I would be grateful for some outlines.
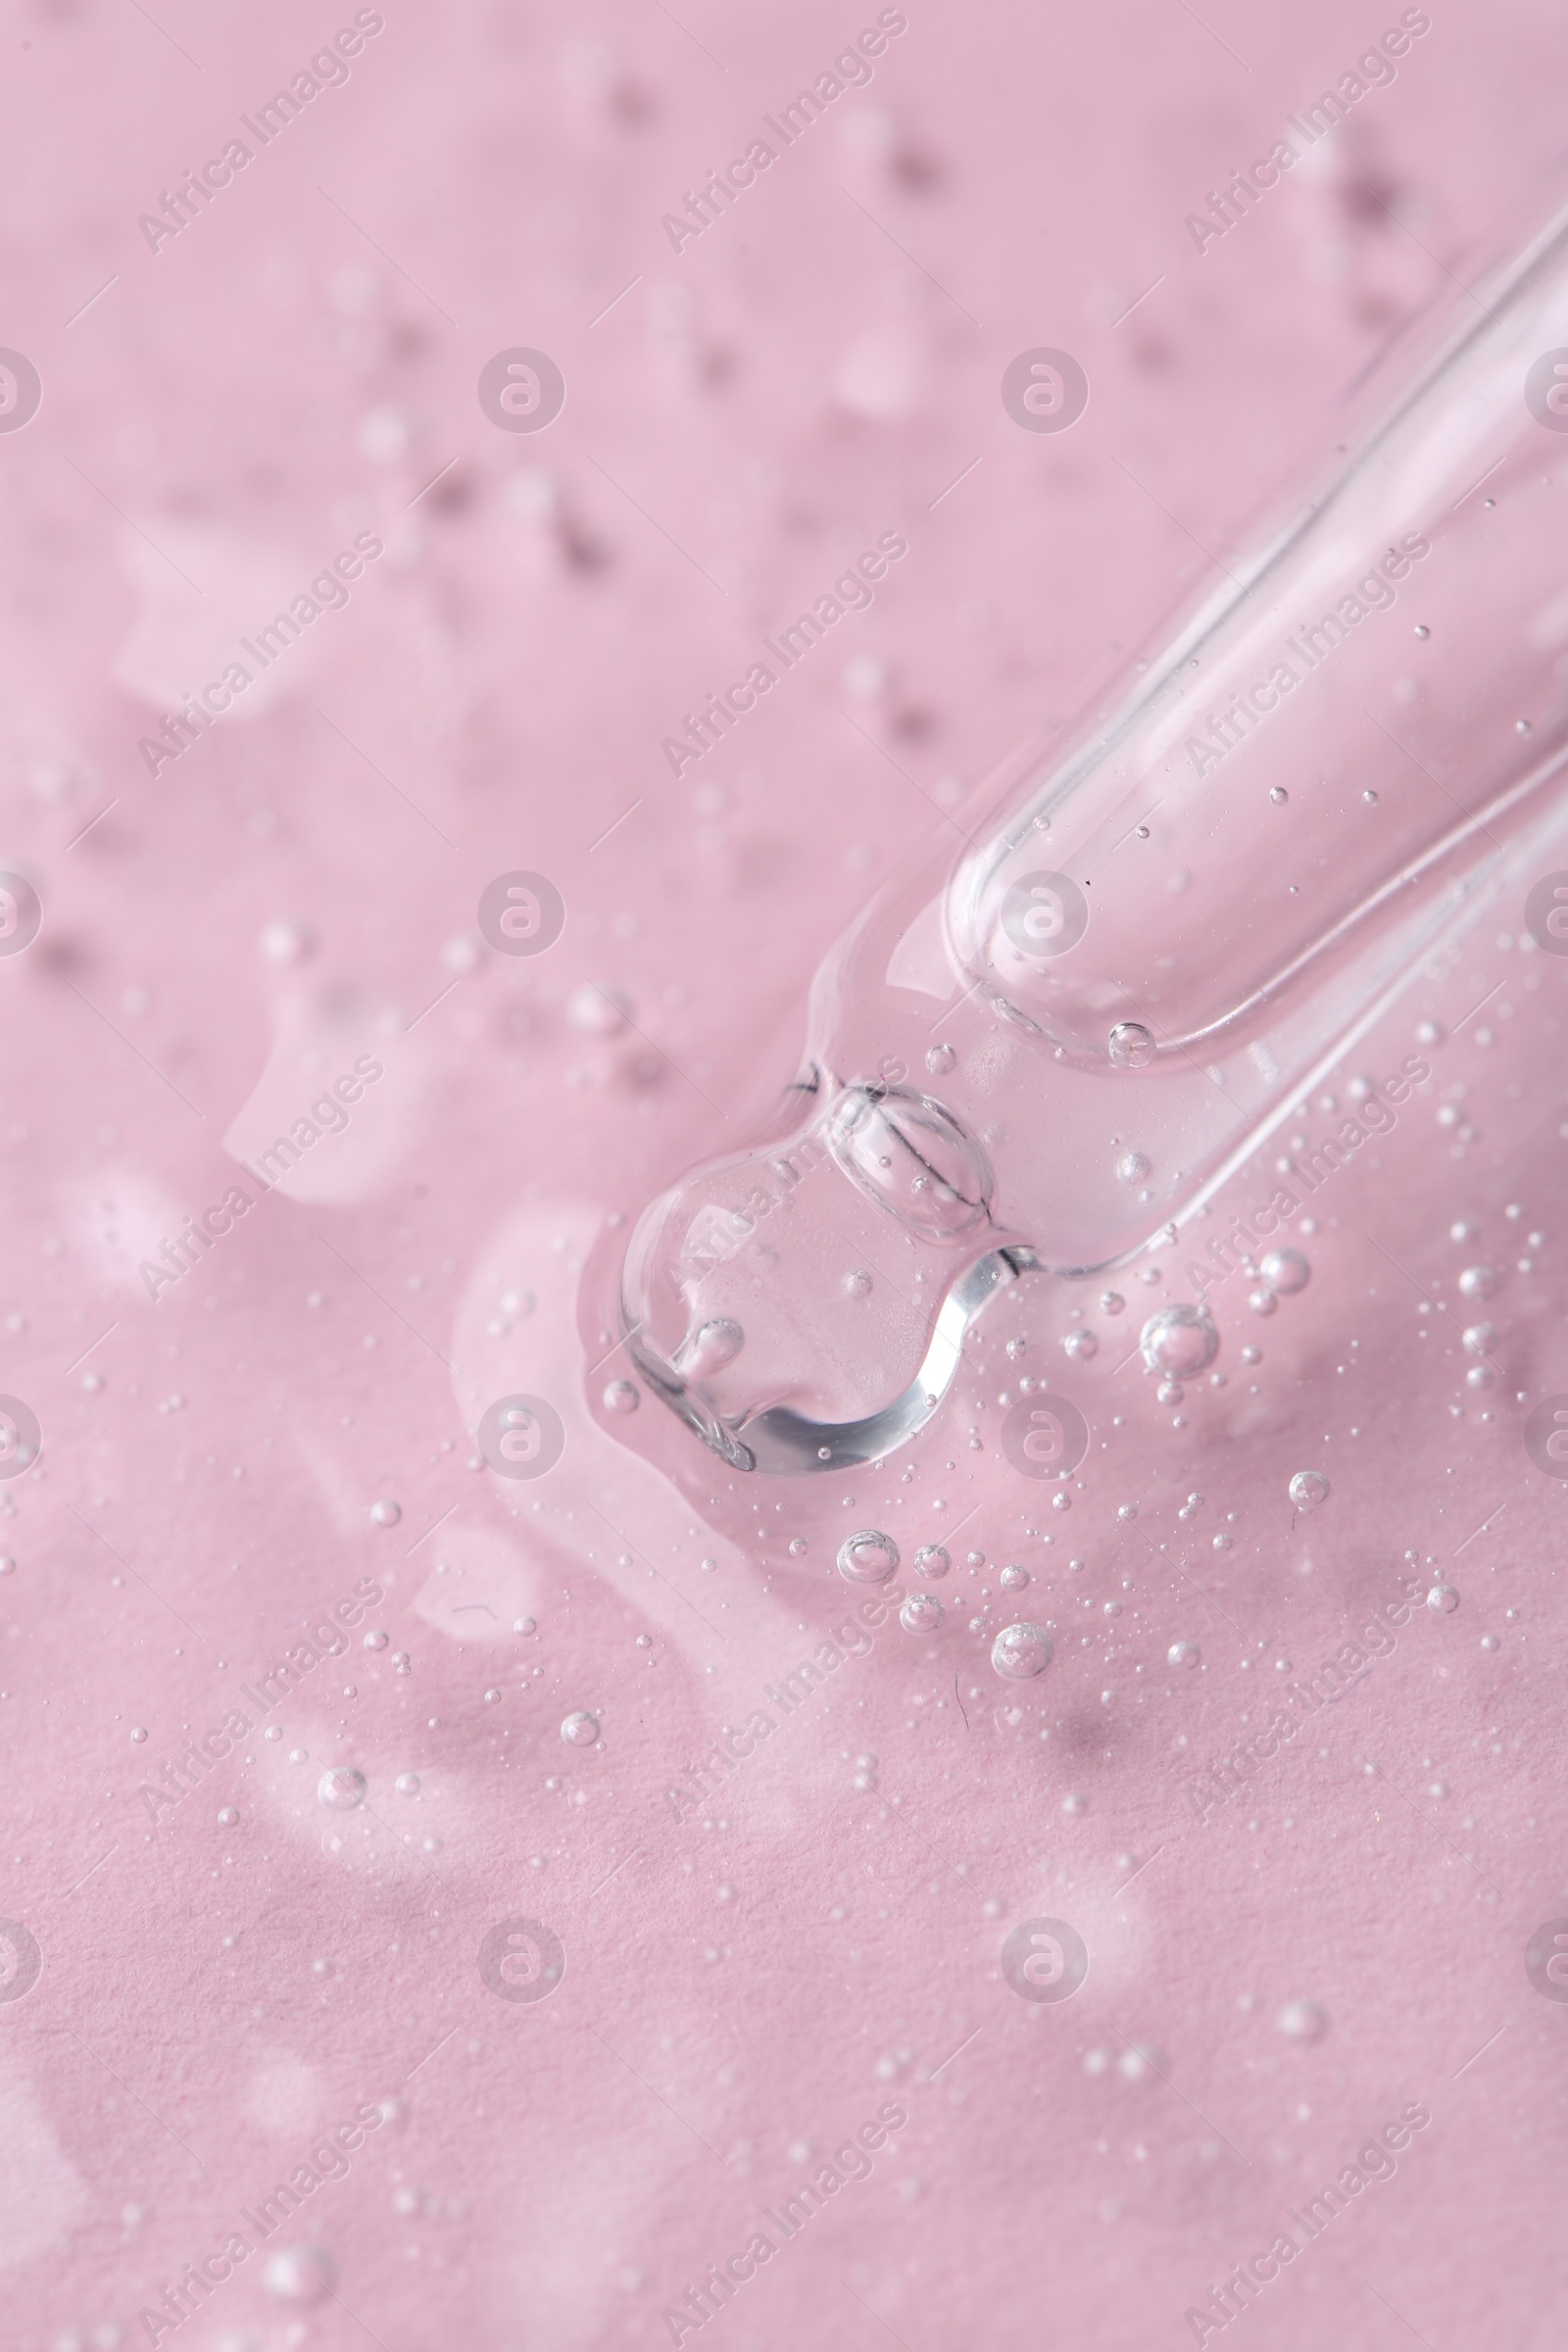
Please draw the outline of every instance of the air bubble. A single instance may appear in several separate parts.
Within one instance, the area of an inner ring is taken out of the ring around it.
[[[330,1769],[322,1775],[318,1785],[318,1797],[322,1804],[334,1810],[353,1810],[362,1803],[367,1793],[368,1784],[365,1774],[355,1767],[339,1766]]]
[[[1328,2032],[1330,2023],[1326,2010],[1318,2002],[1308,1999],[1297,1999],[1285,2004],[1276,2021],[1280,2032],[1295,2041],[1309,2044],[1322,2040]]]
[[[992,1666],[1001,1677],[1012,1680],[1031,1679],[1044,1671],[1052,1661],[1054,1646],[1050,1634],[1040,1626],[1019,1622],[1004,1628],[997,1637],[991,1652]]]
[[[681,1344],[673,1359],[677,1369],[688,1378],[706,1379],[724,1368],[739,1355],[745,1346],[745,1334],[740,1324],[729,1318],[715,1318],[703,1324]]]
[[[900,1609],[900,1623],[905,1630],[912,1634],[926,1634],[935,1632],[942,1625],[945,1613],[942,1602],[933,1593],[917,1592],[907,1596]]]
[[[898,1545],[891,1538],[875,1530],[866,1530],[851,1535],[840,1547],[837,1557],[839,1572],[848,1581],[863,1584],[885,1583],[899,1567],[900,1555]]]
[[[1310,1264],[1303,1253],[1290,1247],[1268,1251],[1261,1261],[1259,1270],[1264,1281],[1274,1293],[1285,1296],[1294,1296],[1305,1288],[1310,1280]]]
[[[1193,1641],[1179,1641],[1170,1646],[1167,1652],[1167,1662],[1172,1668],[1193,1669],[1200,1665],[1201,1656],[1200,1645]]]
[[[1142,1023],[1124,1022],[1112,1028],[1107,1043],[1108,1056],[1117,1067],[1140,1069],[1147,1067],[1154,1060],[1157,1049],[1152,1035]]]
[[[1205,1370],[1218,1351],[1220,1334],[1205,1308],[1181,1301],[1156,1311],[1142,1328],[1140,1346],[1149,1370],[1188,1379]]]
[[[268,2261],[263,2274],[263,2283],[267,2292],[281,2301],[298,2305],[311,2305],[320,2301],[332,2292],[337,2277],[335,2262],[323,2249],[308,2245],[298,2245],[275,2252]]]
[[[913,1561],[914,1572],[923,1582],[938,1580],[946,1576],[952,1567],[951,1556],[945,1546],[937,1544],[920,1547],[916,1552]]]
[[[561,1738],[566,1743],[580,1748],[594,1745],[600,1738],[601,1728],[598,1718],[586,1710],[576,1710],[566,1716],[560,1726]]]
[[[1312,1507],[1324,1502],[1330,1492],[1330,1483],[1321,1472],[1308,1470],[1296,1473],[1288,1484],[1290,1500],[1298,1507]]]
[[[1446,1583],[1439,1583],[1431,1588],[1426,1596],[1428,1608],[1435,1613],[1452,1613],[1460,1604],[1460,1594],[1456,1589]]]

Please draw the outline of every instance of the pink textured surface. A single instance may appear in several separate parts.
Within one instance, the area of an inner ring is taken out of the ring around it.
[[[1006,1337],[1056,1362],[1068,1302],[1020,1297],[987,1334],[992,1367],[912,1456],[826,1493],[739,1494],[670,1431],[667,1477],[610,1437],[586,1406],[577,1275],[614,1215],[739,1132],[793,1073],[804,991],[821,952],[931,814],[1027,729],[1071,711],[1297,453],[1328,438],[1337,390],[1551,159],[1568,32],[1537,11],[1452,8],[1253,217],[1200,256],[1183,220],[1399,16],[1334,1],[1293,22],[1229,0],[1059,14],[927,8],[722,220],[675,253],[660,220],[877,16],[873,7],[385,10],[351,68],[156,252],[137,221],[352,19],[282,4],[259,17],[62,3],[7,13],[1,343],[38,368],[43,407],[1,445],[4,863],[41,893],[41,935],[4,964],[5,1389],[42,1421],[42,1463],[2,1487],[6,1840],[0,1912],[37,1938],[38,1982],[0,2009],[0,2335],[20,2352],[178,2343],[182,2352],[564,2352],[671,2342],[1140,2351],[1195,2339],[1184,2314],[1409,2104],[1432,2121],[1235,2326],[1265,2347],[1559,2345],[1563,2016],[1525,1980],[1526,1938],[1561,1909],[1559,1493],[1530,1469],[1510,1398],[1562,1387],[1560,963],[1469,960],[1366,1045],[1379,1071],[1502,978],[1490,1017],[1434,1052],[1435,1081],[1319,1214],[1311,1286],[1264,1325],[1220,1293],[1226,1381],[1173,1429],[1110,1345],[1074,1378],[1104,1441],[1065,1515],[1031,1511],[974,1417],[1007,1383]],[[1232,1802],[1197,1820],[1186,1785],[1273,1707],[1277,1657],[1307,1671],[1399,1591],[1407,1552],[1459,1587]],[[847,1633],[827,1689],[789,1715],[763,1691],[851,1619],[833,1552],[853,1526],[930,1543],[968,1515],[939,1641]],[[881,532],[909,557],[721,747],[672,778],[660,741]],[[385,549],[213,729],[151,776],[138,742],[360,534]],[[196,1268],[151,1300],[137,1265],[240,1179],[236,1165],[368,1055],[383,1076]],[[662,2317],[881,2108],[907,2120],[701,2329]],[[343,2122],[378,2126],[180,2325],[139,2319]],[[484,1472],[472,1437],[485,1403],[519,1387],[556,1400],[567,1453],[536,1491]],[[1059,442],[1018,433],[996,396],[1005,363],[1038,343],[1079,356],[1092,406]],[[1094,1953],[1088,1984],[1060,2007],[1019,2001],[999,1965],[1008,1929],[1041,1914],[1074,1922]],[[475,928],[480,891],[516,867],[558,883],[567,927],[537,961],[493,956]],[[495,430],[474,396],[491,355],[525,345],[560,364],[567,405],[538,438]],[[477,1973],[483,1936],[515,1915],[550,1925],[566,1973],[540,2003],[496,2000]],[[986,1662],[1010,1560],[1058,1633],[1049,1686],[1003,1687]],[[1503,1398],[1465,1390],[1455,1276],[1494,1264]],[[336,1603],[361,1596],[353,1631],[267,1717],[242,1694]],[[759,1709],[774,1726],[708,1806],[669,1803],[689,1765]],[[138,1793],[236,1709],[248,1728],[175,1804]],[[292,2301],[266,2263],[290,2244],[325,2249],[336,2287]],[[1331,1500],[1293,1527],[1285,1483],[1321,1467]],[[333,1766],[366,1775],[364,1808],[318,1800]],[[594,1029],[595,986],[624,993],[627,1026]],[[1277,2023],[1300,1999],[1327,2017],[1316,2040]]]

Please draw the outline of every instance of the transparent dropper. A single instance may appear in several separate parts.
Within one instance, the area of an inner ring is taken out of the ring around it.
[[[1568,744],[1568,212],[1559,213],[1502,268],[1428,320],[1422,350],[1314,493],[1133,672],[1075,740],[1006,762],[960,837],[947,828],[874,899],[820,970],[809,1004],[807,1067],[770,1136],[697,1171],[643,1211],[620,1265],[612,1318],[644,1379],[732,1466],[779,1475],[833,1470],[887,1454],[940,1409],[967,1327],[995,1291],[1025,1274],[1101,1275],[1188,1223],[1516,864],[1563,825]]]

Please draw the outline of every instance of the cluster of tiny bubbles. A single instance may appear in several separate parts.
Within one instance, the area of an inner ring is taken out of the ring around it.
[[[1154,1060],[1157,1052],[1155,1040],[1148,1028],[1137,1022],[1123,1022],[1115,1025],[1110,1032],[1107,1044],[1108,1058],[1118,1067],[1140,1069],[1147,1067]]]
[[[858,1298],[869,1296],[873,1288],[873,1279],[870,1273],[862,1269],[854,1269],[845,1276],[843,1286],[845,1292],[849,1297]]]
[[[1297,1472],[1291,1479],[1288,1492],[1291,1501],[1298,1507],[1314,1507],[1326,1500],[1330,1492],[1329,1480],[1322,1473],[1311,1470]]]
[[[372,1524],[378,1527],[390,1527],[398,1524],[402,1516],[401,1506],[393,1499],[380,1499],[372,1504],[369,1514]]]
[[[324,2249],[308,2245],[298,2245],[279,2250],[269,2259],[263,2274],[263,2284],[268,2293],[281,2301],[301,2305],[316,2304],[333,2291],[337,2275],[334,2260]]]
[[[603,1392],[602,1402],[608,1412],[623,1415],[636,1411],[640,1403],[640,1392],[635,1383],[626,1378],[618,1378],[610,1382]]]
[[[1178,1510],[1178,1518],[1185,1522],[1194,1518],[1202,1505],[1204,1497],[1199,1493],[1193,1492],[1188,1494],[1186,1501]]]
[[[914,1555],[913,1568],[916,1575],[924,1582],[939,1580],[948,1574],[952,1565],[951,1556],[946,1547],[940,1544],[921,1546]]]
[[[846,1539],[836,1555],[839,1573],[848,1581],[860,1584],[875,1584],[887,1581],[898,1569],[900,1558],[899,1547],[890,1537],[876,1530],[862,1530]]]
[[[1003,1588],[1009,1591],[1021,1590],[1030,1583],[1029,1571],[1023,1566],[1016,1564],[1008,1564],[1001,1570],[1000,1581]]]
[[[1200,1645],[1193,1641],[1177,1641],[1167,1651],[1167,1663],[1174,1668],[1195,1669],[1200,1665],[1201,1656]]]
[[[1178,1302],[1156,1310],[1144,1324],[1139,1342],[1148,1370],[1175,1378],[1191,1378],[1206,1369],[1219,1349],[1219,1330],[1205,1308],[1186,1302]]]
[[[366,1648],[372,1651],[381,1651],[389,1645],[389,1635],[382,1629],[371,1629],[367,1631],[363,1639],[363,1643]]]
[[[1431,1588],[1427,1595],[1427,1606],[1435,1613],[1450,1613],[1459,1607],[1460,1595],[1456,1589],[1446,1583],[1438,1583]]]
[[[914,1592],[906,1598],[900,1610],[900,1622],[904,1630],[912,1634],[927,1634],[936,1632],[943,1623],[945,1613],[941,1600],[931,1593]]]
[[[1321,2004],[1311,1999],[1299,1998],[1288,2002],[1280,2012],[1276,2022],[1280,2032],[1295,2041],[1310,2044],[1322,2040],[1329,2029],[1329,2017]]]
[[[1126,1184],[1141,1184],[1152,1174],[1152,1162],[1146,1153],[1136,1151],[1132,1151],[1123,1154],[1117,1162],[1115,1172],[1119,1180]]]
[[[1109,1316],[1116,1316],[1124,1311],[1126,1302],[1122,1296],[1112,1291],[1108,1291],[1102,1295],[1100,1305],[1102,1312]]]
[[[955,1066],[957,1058],[955,1049],[947,1043],[940,1043],[928,1049],[925,1058],[926,1068],[934,1076],[947,1075]]]
[[[349,1810],[358,1807],[366,1796],[368,1785],[365,1774],[353,1766],[336,1766],[323,1773],[318,1785],[317,1796],[323,1805],[336,1810]]]
[[[1099,1343],[1097,1335],[1087,1328],[1080,1328],[1068,1334],[1063,1341],[1064,1353],[1073,1361],[1088,1361],[1098,1352]]]
[[[1054,1645],[1050,1635],[1043,1627],[1018,1621],[997,1635],[992,1648],[991,1661],[996,1672],[1004,1679],[1022,1680],[1034,1678],[1048,1667],[1054,1654]]]
[[[567,1744],[579,1747],[593,1746],[599,1740],[601,1728],[599,1721],[592,1713],[585,1710],[577,1710],[567,1714],[560,1726],[561,1738]]]

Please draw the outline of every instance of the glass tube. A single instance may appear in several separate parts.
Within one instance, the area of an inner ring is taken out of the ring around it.
[[[836,1470],[886,1454],[939,1412],[966,1327],[1000,1287],[1025,1276],[1099,1277],[1184,1229],[1420,969],[1562,829],[1568,720],[1568,213],[1560,213],[1473,293],[1462,290],[1424,325],[1421,345],[1312,491],[1114,689],[1104,711],[1050,752],[1024,751],[871,902],[820,971],[809,1004],[806,1068],[769,1135],[692,1175],[642,1212],[620,1267],[612,1318],[648,1385],[733,1466],[771,1475]],[[1383,1082],[1391,1101],[1431,1078],[1415,1053]],[[1187,1286],[1200,1298],[1211,1256],[1188,1235]]]

